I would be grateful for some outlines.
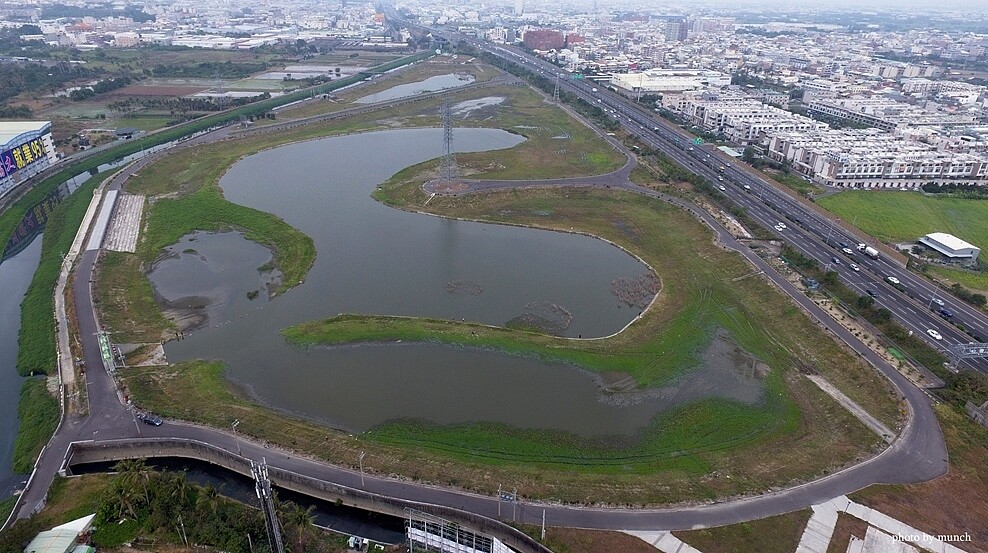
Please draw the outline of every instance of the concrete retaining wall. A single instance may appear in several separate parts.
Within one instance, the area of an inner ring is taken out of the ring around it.
[[[509,546],[522,553],[553,553],[549,549],[515,528],[496,520],[453,508],[389,497],[332,483],[274,467],[269,467],[269,475],[274,485],[312,497],[332,502],[341,501],[345,505],[404,518],[406,508],[411,508],[453,521],[467,528],[496,537]],[[125,459],[175,457],[194,459],[216,465],[246,476],[251,477],[250,465],[247,459],[202,442],[176,438],[125,440],[102,442],[76,442],[71,444],[62,469],[67,474],[71,474],[71,466],[84,463],[116,461]]]

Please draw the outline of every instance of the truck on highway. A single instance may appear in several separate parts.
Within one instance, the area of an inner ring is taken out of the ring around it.
[[[879,255],[879,251],[876,249],[863,243],[857,244],[857,250],[862,252],[869,257],[873,259],[878,259]]]

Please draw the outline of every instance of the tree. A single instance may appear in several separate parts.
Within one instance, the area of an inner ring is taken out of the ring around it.
[[[196,499],[196,507],[202,514],[215,515],[219,505],[219,494],[217,489],[210,484],[207,484],[199,493]]]
[[[303,544],[303,538],[313,530],[314,526],[314,505],[304,508],[293,502],[289,501],[281,505],[282,516],[286,525],[291,527],[296,536],[298,549],[295,549],[296,553],[300,553],[306,550]]]
[[[856,301],[858,307],[862,309],[868,309],[874,305],[874,299],[870,296],[859,296]]]
[[[892,313],[889,309],[885,308],[880,308],[876,314],[876,318],[881,322],[889,322],[892,318]]]

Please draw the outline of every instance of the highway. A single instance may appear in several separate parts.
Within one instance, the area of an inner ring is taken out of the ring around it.
[[[501,500],[458,490],[368,474],[362,479],[358,472],[239,437],[227,431],[171,421],[157,428],[137,423],[122,398],[110,373],[104,369],[96,334],[100,327],[93,303],[92,282],[98,251],[84,251],[76,262],[74,295],[77,323],[85,362],[89,409],[88,415],[68,414],[37,463],[36,470],[15,508],[15,516],[22,519],[42,508],[49,485],[60,468],[68,445],[74,441],[132,440],[139,437],[167,437],[202,441],[254,459],[266,458],[270,465],[350,487],[365,489],[382,495],[463,509],[493,518],[503,511],[505,519],[540,524],[544,513],[548,525],[590,528],[656,530],[721,525],[756,519],[800,509],[876,483],[901,483],[926,481],[947,471],[947,453],[929,398],[803,295],[750,250],[739,243],[707,213],[681,199],[667,197],[625,182],[623,186],[633,191],[654,196],[689,210],[713,229],[725,245],[738,251],[821,323],[886,375],[897,386],[909,409],[908,421],[893,444],[883,453],[864,462],[804,484],[769,494],[708,505],[662,509],[629,510],[570,506],[521,501],[502,510]],[[733,194],[770,223],[776,215],[766,207],[758,207],[757,193],[749,195],[739,188]],[[117,189],[156,155],[129,166],[107,183],[107,189]],[[185,149],[228,137],[231,130],[221,129],[174,146]],[[682,151],[671,149],[663,136],[640,133],[652,143],[689,164],[693,159]],[[792,236],[803,236],[802,247],[819,254],[820,246],[810,233],[793,228]],[[629,110],[629,129],[635,121],[644,122],[644,115]],[[697,166],[698,173],[715,176],[713,167]],[[506,183],[515,186],[540,186],[542,181]]]
[[[862,296],[871,291],[877,305],[889,309],[896,321],[946,355],[948,346],[988,339],[988,315],[957,298],[944,289],[884,256],[872,259],[855,250],[858,243],[873,244],[873,238],[852,235],[835,221],[804,205],[779,188],[721,153],[712,146],[693,146],[691,136],[626,97],[606,91],[602,85],[594,93],[594,83],[569,78],[559,67],[514,48],[493,45],[465,37],[457,37],[547,78],[560,74],[560,88],[602,109],[617,120],[627,132],[713,184],[723,186],[722,194],[744,209],[751,218],[808,257],[837,272],[842,282]],[[988,373],[988,359],[966,359],[960,365]],[[954,313],[954,321],[964,325],[971,334],[963,332],[939,315],[941,306]],[[902,289],[892,286],[887,277],[897,278]],[[840,251],[847,246],[854,252],[850,257]],[[782,231],[775,228],[780,221],[788,227]],[[943,338],[937,339],[927,332],[932,329]],[[858,264],[860,271],[851,270],[850,263]]]

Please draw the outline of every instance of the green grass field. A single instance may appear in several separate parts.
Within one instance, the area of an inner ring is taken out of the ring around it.
[[[803,510],[749,522],[713,528],[675,532],[675,536],[704,553],[746,553],[750,552],[769,553],[790,553],[796,550],[806,524],[812,514],[808,508]]]
[[[952,234],[981,247],[988,247],[988,201],[970,199],[931,197],[916,192],[886,191],[845,191],[838,194],[819,198],[817,203],[853,225],[884,242],[913,241],[929,232],[944,232]]]
[[[27,379],[22,386],[18,409],[19,425],[12,458],[12,468],[15,473],[26,474],[31,472],[35,460],[56,429],[60,415],[59,401],[47,391],[45,379],[41,378]]]
[[[953,283],[958,283],[968,288],[984,292],[988,292],[988,273],[930,265],[927,269],[929,273],[933,273]]]

